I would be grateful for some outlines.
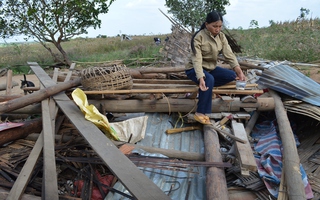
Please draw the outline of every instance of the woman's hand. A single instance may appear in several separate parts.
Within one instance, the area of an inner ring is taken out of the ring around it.
[[[206,91],[210,88],[206,87],[205,81],[203,76],[202,78],[199,79],[199,87],[201,91]]]
[[[243,73],[243,72],[240,67],[241,66],[236,66],[234,69],[235,73],[236,71],[237,77],[236,79],[238,80],[245,81],[246,78],[244,74]]]

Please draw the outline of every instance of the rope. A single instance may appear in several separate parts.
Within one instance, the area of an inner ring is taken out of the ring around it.
[[[171,115],[171,107],[168,97],[165,97],[167,96],[163,93],[162,92],[163,97],[167,100],[169,111],[169,115]]]

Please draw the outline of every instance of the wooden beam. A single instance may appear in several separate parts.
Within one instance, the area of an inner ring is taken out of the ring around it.
[[[197,99],[184,99],[164,98],[166,99],[150,100],[134,100],[130,99],[124,100],[89,100],[89,104],[93,104],[98,108],[103,104],[107,111],[112,112],[137,113],[135,112],[184,112],[188,113],[196,110],[197,106]],[[274,109],[274,103],[273,98],[269,97],[268,98],[257,98],[257,103],[245,103],[240,101],[239,98],[234,98],[234,101],[230,102],[223,101],[222,99],[218,98],[212,100],[212,112],[239,112],[243,108],[254,108],[260,111],[269,111]]]
[[[213,167],[208,167],[207,169],[206,182],[206,199],[214,199],[225,200],[229,199],[226,178],[225,173],[223,168]],[[220,153],[220,149],[219,138],[217,133],[213,128],[213,126],[208,125],[204,125],[203,127],[204,135],[205,157],[205,161],[208,162],[222,162],[222,157]]]
[[[140,200],[146,200],[171,199],[144,174],[107,138],[94,124],[84,118],[83,114],[73,101],[68,98],[66,94],[60,94],[53,96],[54,99],[60,108],[75,126],[88,143],[112,172],[115,175],[134,197]],[[46,86],[52,84],[52,80],[48,77],[41,75],[47,73],[36,63],[28,63],[33,71],[38,77],[42,77],[39,81]]]
[[[234,120],[232,120],[231,123],[234,134],[236,136],[241,139],[246,141],[245,145],[244,143],[236,142],[236,147],[238,152],[238,156],[240,161],[241,173],[244,176],[250,176],[250,171],[257,171],[257,166],[252,150],[250,143],[248,140],[248,138],[246,132],[242,123],[239,123]]]
[[[22,97],[22,95],[1,95],[0,98],[0,102],[4,102],[10,100]]]
[[[305,191],[304,186],[301,175],[300,168],[300,161],[298,153],[296,146],[296,143],[287,114],[282,101],[279,95],[273,90],[269,90],[269,92],[275,101],[275,112],[279,129],[281,139],[283,146],[283,168],[282,168],[285,172],[285,178],[287,186],[288,196],[290,200],[297,200],[306,199]]]

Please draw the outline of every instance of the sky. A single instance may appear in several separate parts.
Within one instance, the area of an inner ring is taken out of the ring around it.
[[[167,34],[171,33],[171,22],[159,10],[159,9],[170,16],[167,12],[167,8],[165,6],[165,0],[115,0],[110,7],[108,13],[100,16],[102,23],[101,28],[95,30],[92,28],[88,29],[88,34],[81,36],[92,38],[96,37],[100,34],[110,36],[115,36],[119,34],[136,35],[150,35]],[[310,10],[310,13],[308,17],[320,17],[320,0],[229,0],[230,5],[225,7],[227,13],[224,17],[224,20],[228,28],[237,28],[241,27],[245,29],[249,28],[251,20],[257,20],[259,27],[266,27],[270,25],[270,19],[275,22],[294,21],[300,14],[300,8],[305,8]],[[9,40],[9,41],[23,41],[22,37]]]
[[[94,37],[100,34],[110,36],[114,36],[118,34],[139,35],[143,35],[166,34],[171,33],[171,23],[159,10],[159,9],[170,16],[167,12],[167,7],[165,7],[165,0],[116,0],[110,7],[109,12],[101,17],[102,21],[101,29],[97,30],[91,29],[89,31],[88,37]],[[275,22],[291,21],[296,19],[300,14],[300,8],[302,7],[310,10],[309,17],[320,17],[320,0],[229,0],[230,5],[225,8],[227,13],[224,17],[224,20],[227,24],[227,28],[237,28],[241,27],[245,29],[249,28],[251,20],[256,20],[260,27],[265,27],[270,25],[269,21],[272,20]]]

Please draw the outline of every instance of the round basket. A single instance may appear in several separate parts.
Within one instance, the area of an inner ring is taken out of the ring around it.
[[[81,83],[84,89],[90,91],[95,90],[99,91],[104,90],[112,90],[127,89],[131,89],[133,85],[133,81],[128,69],[125,65],[115,65],[111,66],[107,66],[93,67],[87,68],[82,70],[80,75],[81,77]]]

